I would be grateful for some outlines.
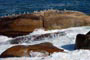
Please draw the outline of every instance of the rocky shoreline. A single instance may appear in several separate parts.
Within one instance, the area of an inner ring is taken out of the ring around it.
[[[12,37],[20,36],[30,34],[28,33],[33,32],[33,30],[41,28],[44,28],[46,30],[57,29],[61,29],[70,27],[85,26],[90,26],[90,16],[87,15],[81,12],[74,11],[70,11],[66,10],[68,11],[53,10],[48,10],[44,11],[36,12],[29,14],[23,14],[17,15],[13,16],[15,15],[11,16],[1,17],[0,20],[0,35],[4,35]]]
[[[54,31],[50,33],[49,32],[47,33],[44,32],[44,34],[39,34],[41,35],[37,34],[34,35],[30,36],[32,35],[27,36],[23,36],[15,38],[12,39],[7,41],[7,42],[11,42],[8,44],[13,44],[13,46],[7,49],[0,54],[0,58],[10,58],[14,57],[12,58],[17,57],[31,57],[29,58],[33,57],[37,57],[35,56],[40,57],[46,57],[51,55],[56,52],[57,53],[64,53],[62,54],[66,53],[64,54],[68,53],[66,54],[71,53],[69,51],[65,50],[65,46],[67,46],[67,48],[72,48],[72,47],[67,44],[66,43],[63,47],[62,43],[64,43],[61,41],[64,40],[65,37],[63,37],[63,36],[67,35],[68,37],[65,38],[68,38],[69,37],[69,39],[71,41],[73,40],[71,39],[70,38],[69,36],[68,36],[70,32],[71,31],[73,32],[70,33],[74,33],[75,35],[75,33],[76,32],[72,31],[73,30],[68,30],[69,32],[65,34],[66,31],[64,32],[65,31],[61,32],[57,31],[57,32]],[[78,34],[76,33],[75,37],[76,37],[75,40],[74,47],[73,45],[73,51],[72,52],[76,50],[78,51],[81,50],[88,50],[89,52],[90,46],[90,42],[89,44],[90,40],[90,31],[88,30],[89,31],[84,34],[83,35],[84,30],[81,34]],[[49,40],[50,38],[54,39],[53,38],[53,36],[57,36],[55,37],[54,38],[58,38],[57,37],[59,34],[59,41],[58,39],[54,40],[59,42],[57,43],[60,44],[61,42],[62,47],[58,47],[54,45],[52,44],[54,43],[47,41],[49,42],[44,42],[46,41],[39,43],[31,44],[37,40],[39,42],[41,41],[39,40],[44,40],[41,38],[49,38],[45,40]],[[21,43],[29,43],[29,44],[22,45],[24,44]],[[30,44],[29,41],[29,40],[33,40],[32,41]],[[64,38],[61,40],[60,38],[62,37]],[[71,44],[69,41],[68,43],[71,45]],[[68,39],[65,40],[68,41]],[[27,42],[24,42],[25,41]]]

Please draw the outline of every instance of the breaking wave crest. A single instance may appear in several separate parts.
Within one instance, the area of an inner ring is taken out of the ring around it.
[[[13,40],[13,42],[16,38],[16,40],[23,37],[23,40],[25,40],[28,42],[23,41],[25,42],[21,42],[18,44],[22,45],[20,44],[25,45],[31,45],[38,44],[44,42],[50,42],[55,46],[59,48],[61,48],[65,50],[66,51],[68,52],[66,53],[61,53],[63,52],[56,53],[56,52],[50,55],[51,56],[41,57],[37,57],[39,56],[33,57],[25,57],[15,58],[17,57],[11,58],[5,58],[4,60],[6,59],[7,60],[13,59],[13,60],[17,59],[15,60],[67,60],[65,59],[70,60],[81,60],[90,59],[89,55],[90,57],[90,51],[88,50],[74,50],[75,43],[76,35],[81,33],[82,34],[86,34],[89,30],[90,32],[90,26],[86,26],[84,27],[76,27],[70,28],[59,30],[52,30],[46,31],[42,29],[40,29],[36,30],[28,35],[24,36],[20,36],[15,38],[11,38],[4,36],[0,36],[0,43],[2,43],[9,42]],[[4,51],[12,46],[16,45],[17,44],[13,44],[9,43],[10,44],[0,44],[1,45],[0,48],[0,54]],[[34,35],[37,36],[41,37],[40,36],[42,37],[37,40],[33,40],[35,39],[31,40],[32,35],[33,37]],[[47,34],[49,33],[52,35],[46,36],[41,36]],[[56,33],[54,32],[59,32],[59,34],[55,35],[52,33]],[[37,53],[39,52],[33,53],[32,51],[32,54],[43,54],[41,53]],[[2,60],[4,59],[0,59]],[[51,36],[53,37],[50,37]]]

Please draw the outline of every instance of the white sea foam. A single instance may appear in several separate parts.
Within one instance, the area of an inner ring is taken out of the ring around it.
[[[0,35],[0,43],[3,42],[7,41],[11,39],[13,39],[6,36]]]
[[[17,58],[17,57],[12,58],[8,58],[0,59],[1,60],[90,60],[90,51],[88,50],[74,50],[75,44],[76,35],[79,34],[86,34],[89,30],[90,32],[90,26],[85,26],[87,27],[75,27],[66,29],[58,30],[45,31],[41,29],[42,30],[37,30],[32,33],[31,35],[40,34],[50,33],[59,31],[63,31],[67,34],[66,35],[58,37],[55,37],[51,39],[46,38],[46,40],[42,42],[48,41],[49,42],[53,43],[55,47],[56,45],[59,49],[60,48],[64,49],[67,53],[60,53],[62,52],[56,53],[56,52],[50,55],[51,56],[41,57],[41,54],[40,57],[36,56],[37,57],[21,57]],[[8,45],[0,45],[0,53],[1,53],[7,49],[8,48],[12,46],[11,44],[6,44]],[[43,41],[38,41],[36,42],[31,43],[29,44],[40,43]],[[4,39],[4,37],[3,40],[1,36],[0,41],[3,41]],[[5,38],[5,40],[8,40],[8,36],[7,38]],[[36,51],[35,55],[37,53]]]

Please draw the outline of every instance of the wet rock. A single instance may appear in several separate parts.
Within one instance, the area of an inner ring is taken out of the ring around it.
[[[16,57],[29,56],[35,56],[31,54],[35,54],[31,52],[41,52],[41,53],[46,54],[43,56],[46,56],[48,54],[49,55],[55,52],[63,52],[65,51],[54,46],[50,43],[48,42],[44,42],[46,43],[42,43],[34,45],[30,45],[26,46],[24,45],[20,45],[14,46],[10,48],[3,52],[0,56],[0,58],[12,57]],[[38,54],[39,54],[39,53],[38,53]]]
[[[83,35],[85,34],[78,34],[76,37],[76,47],[74,48],[79,49],[90,49],[90,35],[89,34]]]
[[[9,41],[11,44],[15,44],[24,43],[29,43],[31,41],[40,41],[45,39],[46,38],[50,38],[48,39],[56,37],[60,36],[58,37],[63,36],[67,34],[64,32],[55,32],[53,33],[48,33],[39,35],[35,35],[25,36],[17,37]]]

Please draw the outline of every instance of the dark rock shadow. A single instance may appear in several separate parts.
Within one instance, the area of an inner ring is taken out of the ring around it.
[[[61,47],[65,49],[71,51],[75,50],[75,44],[68,44],[70,45],[65,45]]]

